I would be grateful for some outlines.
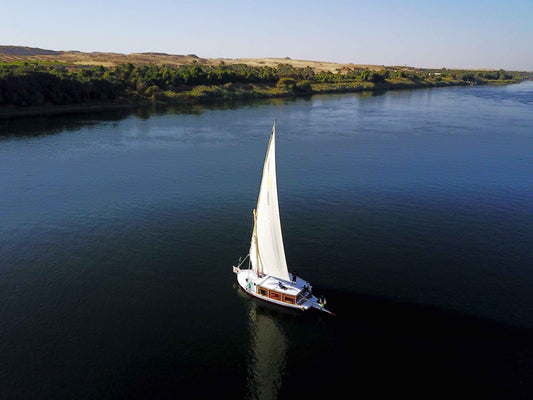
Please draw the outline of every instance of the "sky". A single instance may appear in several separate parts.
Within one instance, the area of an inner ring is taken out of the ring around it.
[[[15,45],[57,50],[97,51],[123,53],[146,52],[162,52],[172,54],[193,54],[207,58],[243,58],[288,57],[295,59],[392,66],[403,65],[424,68],[483,68],[533,71],[533,0],[424,0],[351,0],[304,0],[223,1],[209,0],[180,1],[164,0],[90,0],[1,0],[0,45]]]

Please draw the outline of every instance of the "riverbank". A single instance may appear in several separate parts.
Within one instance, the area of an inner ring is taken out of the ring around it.
[[[122,98],[111,101],[92,101],[87,103],[62,105],[54,104],[46,104],[23,106],[4,105],[0,107],[0,119],[35,117],[102,112],[121,109],[130,109],[157,104],[161,105],[194,104],[200,104],[242,100],[312,96],[316,94],[323,94],[369,92],[455,86],[470,86],[472,82],[446,80],[436,81],[420,81],[416,82],[406,79],[398,79],[381,82],[310,83],[298,86],[293,81],[286,85],[271,86],[267,85],[238,84],[214,85],[201,85],[180,92],[155,90],[149,98],[132,95],[130,98]],[[498,81],[490,84],[508,84],[515,83],[514,81]]]
[[[156,53],[130,54],[65,52],[12,46],[0,46],[0,118],[11,118],[78,113],[88,113],[156,104],[194,104],[274,98],[309,96],[317,94],[378,91],[435,87],[514,83],[533,78],[533,72],[496,70],[427,69],[402,66],[384,66],[335,63],[274,58],[252,59],[204,59],[191,54],[185,56]]]

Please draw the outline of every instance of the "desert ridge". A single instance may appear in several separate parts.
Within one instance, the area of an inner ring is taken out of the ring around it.
[[[60,62],[73,65],[101,65],[105,67],[113,67],[123,64],[130,63],[136,65],[172,65],[176,66],[197,63],[203,65],[215,66],[224,63],[229,65],[236,64],[245,64],[250,66],[275,68],[280,64],[288,64],[295,68],[303,68],[310,67],[316,72],[327,72],[338,73],[360,68],[371,70],[383,70],[384,66],[360,64],[346,64],[324,61],[296,60],[289,57],[279,58],[268,57],[264,58],[203,58],[193,54],[182,55],[152,52],[124,54],[109,52],[83,52],[71,50],[65,51],[59,51],[19,46],[0,46],[0,61],[6,62],[25,61],[37,61]]]

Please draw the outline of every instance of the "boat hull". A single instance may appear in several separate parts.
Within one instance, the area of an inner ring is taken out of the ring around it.
[[[236,271],[238,284],[247,294],[264,301],[284,307],[305,311],[314,308],[328,312],[319,301],[311,292],[311,287],[308,282],[298,277],[294,280],[289,282],[281,279],[266,275],[258,276],[253,270],[249,269],[241,270],[237,268]]]

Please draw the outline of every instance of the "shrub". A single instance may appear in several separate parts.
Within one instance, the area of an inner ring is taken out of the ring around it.
[[[280,78],[277,83],[277,87],[281,89],[292,90],[293,90],[296,84],[296,80],[292,78]]]
[[[305,80],[303,81],[297,82],[294,88],[294,91],[300,93],[307,93],[311,94],[312,92],[312,82],[309,80]]]

